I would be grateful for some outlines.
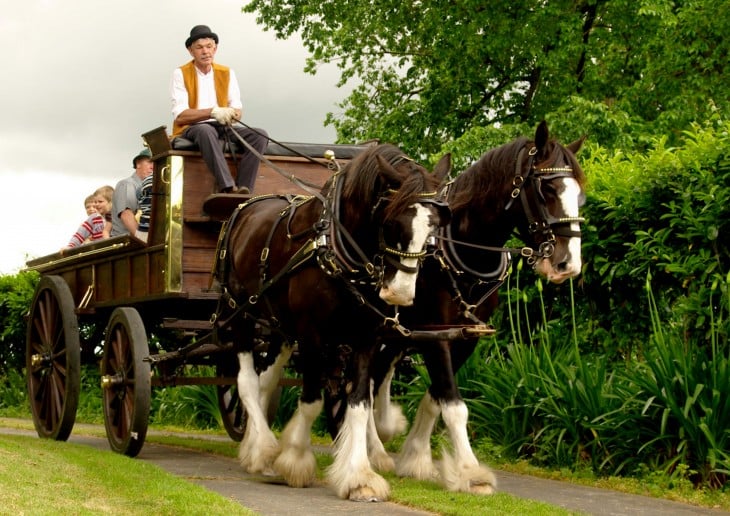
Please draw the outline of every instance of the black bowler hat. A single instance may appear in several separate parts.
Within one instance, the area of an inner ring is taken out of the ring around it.
[[[217,46],[219,40],[217,34],[213,33],[209,27],[205,25],[197,25],[191,29],[190,34],[185,43],[186,48],[189,48],[195,40],[206,38],[210,38],[214,40]]]

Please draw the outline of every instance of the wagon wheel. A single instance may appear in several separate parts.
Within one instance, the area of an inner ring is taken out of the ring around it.
[[[235,441],[241,441],[245,432],[247,421],[247,416],[245,412],[238,393],[237,383],[231,384],[217,385],[218,404],[223,425],[229,436]],[[267,409],[267,417],[269,424],[272,424],[276,417],[280,400],[282,389],[280,385],[273,393]],[[217,365],[217,376],[222,377],[236,377],[238,370],[237,364],[225,363]]]
[[[33,421],[39,437],[64,441],[68,438],[74,425],[80,390],[80,346],[78,326],[72,294],[68,286],[60,276],[42,276],[35,292],[28,319],[26,338],[26,363],[27,385]]]
[[[142,448],[146,435],[150,408],[151,386],[151,374],[150,363],[146,361],[149,352],[147,336],[142,319],[134,308],[124,307],[113,310],[106,330],[103,356],[101,364],[103,407],[107,438],[113,451],[132,457],[136,456]]]

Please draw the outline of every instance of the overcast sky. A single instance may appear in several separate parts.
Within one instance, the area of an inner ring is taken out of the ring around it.
[[[4,231],[0,263],[0,274],[16,273],[27,259],[45,255],[62,248],[85,217],[82,200],[99,186],[115,183],[132,172],[131,158],[142,148],[141,134],[160,125],[172,126],[168,86],[173,69],[191,59],[183,43],[194,25],[205,24],[218,34],[220,40],[216,61],[235,69],[241,86],[245,122],[266,129],[274,139],[287,142],[331,143],[335,138],[335,130],[322,124],[327,112],[337,112],[337,105],[349,92],[336,87],[339,73],[335,66],[322,68],[314,77],[302,72],[307,54],[299,39],[279,40],[256,25],[254,16],[240,12],[245,0],[0,0],[0,48],[4,49],[0,79],[0,216]]]

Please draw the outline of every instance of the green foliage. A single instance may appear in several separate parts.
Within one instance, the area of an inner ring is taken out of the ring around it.
[[[14,369],[9,369],[4,375],[0,375],[0,412],[3,416],[18,417],[27,417],[29,412],[29,404],[27,398],[27,390],[24,376],[18,371]]]
[[[708,119],[715,109],[727,116],[730,104],[725,83],[728,72],[730,6],[713,1],[611,0],[542,3],[539,8],[527,0],[446,2],[327,0],[249,0],[242,10],[257,14],[257,21],[283,39],[298,32],[310,54],[305,70],[315,74],[318,63],[336,63],[341,71],[340,85],[352,80],[355,89],[341,105],[341,113],[330,113],[325,121],[336,128],[341,142],[377,138],[400,145],[416,157],[440,153],[444,144],[468,134],[477,127],[533,126],[540,120],[560,121],[578,137],[586,131],[607,147],[642,145],[646,135],[667,134],[673,141],[691,122]]]
[[[650,286],[647,281],[647,286],[653,330],[652,340],[645,351],[647,360],[638,365],[633,380],[644,408],[639,435],[645,443],[640,450],[640,455],[664,461],[666,471],[672,472],[683,466],[686,473],[700,483],[714,487],[721,487],[726,483],[730,474],[730,357],[727,337],[718,334],[714,321],[708,326],[713,337],[709,347],[694,340],[687,342],[678,325],[668,325],[661,318]],[[728,281],[725,281],[721,302],[723,314],[727,317],[730,298],[727,294]]]
[[[79,402],[77,409],[77,421],[88,423],[103,424],[102,392],[99,366],[95,365],[82,365],[81,369],[80,390]]]
[[[154,395],[151,402],[150,419],[151,423],[163,423],[168,425],[201,429],[210,429],[223,428],[218,402],[217,387],[213,385],[183,385],[185,386],[167,387],[153,390]],[[205,371],[193,373],[199,375]]]
[[[24,315],[28,312],[39,276],[37,273],[31,272],[0,276],[0,320],[2,324],[0,334],[0,375],[11,370],[20,371],[24,366],[25,357],[26,325]]]
[[[613,342],[614,352],[627,359],[633,357],[639,345],[647,340],[650,328],[649,311],[643,291],[643,279],[652,271],[658,309],[663,312],[681,314],[679,320],[687,333],[707,334],[712,306],[709,302],[710,286],[730,272],[730,242],[728,238],[730,215],[730,122],[716,119],[685,132],[682,147],[667,147],[665,138],[657,139],[650,152],[610,155],[601,149],[589,148],[589,156],[581,161],[590,176],[590,187],[584,213],[588,222],[583,238],[584,280],[579,293],[578,307],[585,306],[584,318],[594,321],[596,341]],[[727,322],[715,330],[727,335]]]

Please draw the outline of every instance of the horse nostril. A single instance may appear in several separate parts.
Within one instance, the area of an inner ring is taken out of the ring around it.
[[[556,270],[559,272],[565,272],[568,268],[568,262],[564,262],[566,261],[562,262],[561,262],[557,265]]]

